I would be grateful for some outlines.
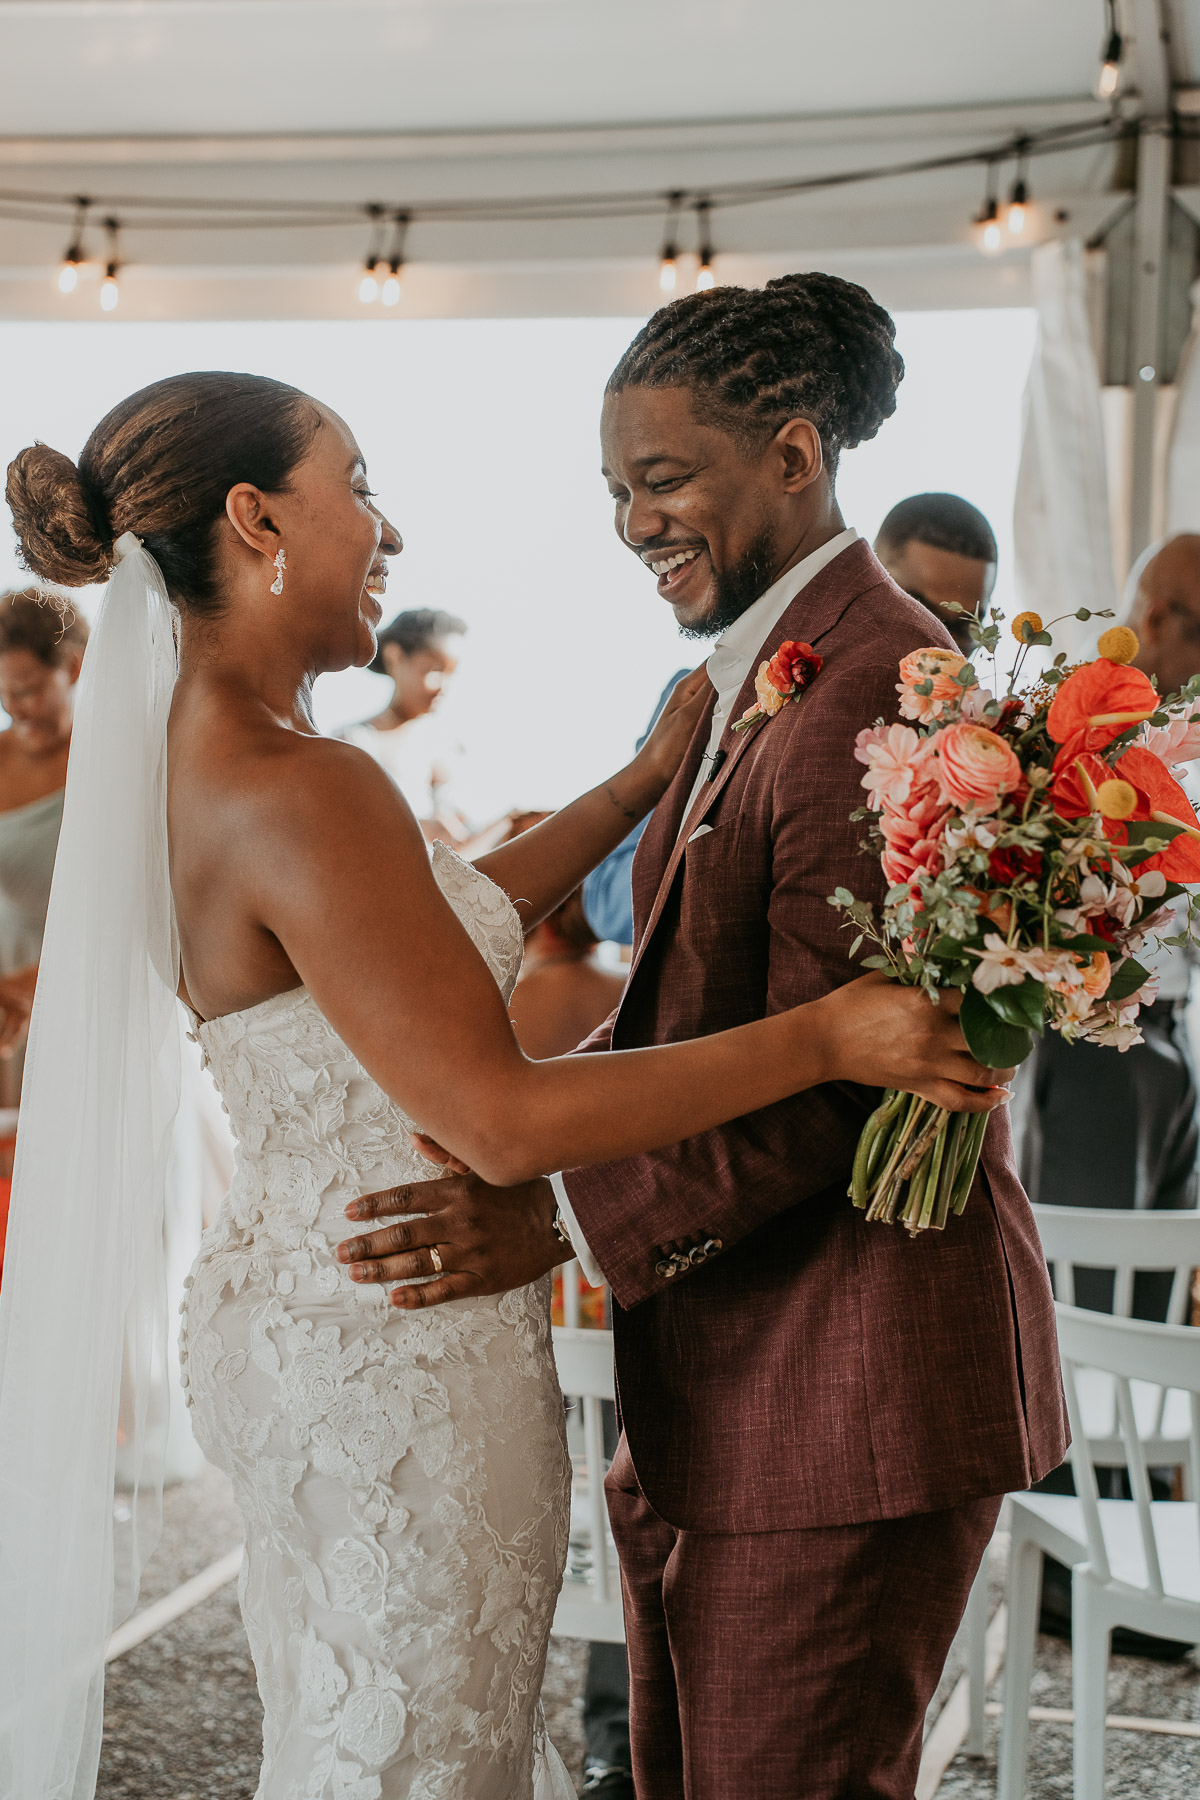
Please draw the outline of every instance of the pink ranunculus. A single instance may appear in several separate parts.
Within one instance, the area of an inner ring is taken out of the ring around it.
[[[1022,775],[1020,763],[1008,743],[996,733],[981,725],[960,723],[943,730],[935,739],[938,772],[944,801],[963,809],[973,807],[977,813],[995,813],[1005,795],[1021,785]]]
[[[903,808],[911,798],[915,786],[926,783],[932,741],[922,738],[909,726],[893,724],[865,730],[858,734],[854,756],[868,766],[861,785],[869,791],[874,808]]]
[[[942,839],[948,814],[936,786],[926,783],[911,796],[902,808],[886,808],[882,815],[881,828],[886,846],[881,855],[881,867],[890,884],[897,885],[910,883],[919,872],[938,874],[942,866]]]
[[[903,717],[924,724],[934,723],[960,706],[964,690],[956,678],[968,660],[956,651],[937,647],[928,647],[912,652],[901,660],[899,670],[901,681],[896,685],[900,698],[899,711]],[[916,688],[931,684],[930,693],[917,693]]]

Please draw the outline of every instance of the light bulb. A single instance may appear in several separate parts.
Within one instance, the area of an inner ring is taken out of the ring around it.
[[[999,224],[993,220],[984,225],[982,236],[982,240],[985,251],[994,252],[1000,248],[1001,240],[1001,232]]]
[[[660,291],[670,293],[675,291],[677,283],[677,266],[674,253],[664,254],[660,267],[659,276]]]
[[[106,311],[112,311],[117,307],[119,299],[119,288],[115,272],[109,272],[101,285],[99,296],[101,308]]]
[[[362,303],[369,304],[375,301],[379,294],[379,285],[374,272],[374,263],[367,265],[359,285],[358,296]]]
[[[401,282],[398,270],[393,270],[382,283],[381,298],[383,304],[390,307],[396,305],[399,300],[401,292]]]
[[[1020,235],[1024,232],[1027,216],[1027,205],[1023,202],[1014,202],[1007,207],[1006,220],[1006,226],[1011,235]]]
[[[1120,76],[1120,65],[1114,61],[1106,61],[1101,67],[1096,86],[1097,97],[1103,100],[1111,99],[1116,92]]]
[[[78,282],[78,270],[77,265],[73,259],[64,261],[58,273],[57,284],[59,291],[65,295],[74,291]]]
[[[715,287],[715,273],[709,261],[706,259],[701,262],[696,281],[696,292],[705,291]]]

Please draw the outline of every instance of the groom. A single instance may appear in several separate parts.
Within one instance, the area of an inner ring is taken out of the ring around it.
[[[1060,1463],[1066,1443],[1050,1293],[1033,1221],[1013,1168],[1007,1114],[995,1114],[966,1213],[915,1242],[854,1212],[845,1185],[871,1095],[830,1084],[652,1154],[554,1177],[554,1194],[584,1263],[610,1281],[623,1436],[606,1486],[624,1576],[636,1790],[646,1800],[912,1800],[925,1713],[1006,1490],[1026,1486]],[[877,861],[858,855],[856,733],[880,716],[895,720],[899,658],[948,635],[891,582],[867,545],[844,527],[833,486],[839,451],[873,435],[892,410],[901,368],[890,319],[860,287],[812,273],[749,290],[722,287],[664,308],[636,338],[609,381],[601,437],[622,541],[650,567],[685,634],[719,638],[708,664],[715,704],[643,837],[634,865],[635,957],[621,1006],[584,1051],[651,1045],[719,1030],[824,994],[855,974],[829,895],[838,884],[878,900],[883,884]],[[472,1271],[466,1291],[493,1291],[530,1279],[556,1260],[548,1182],[497,1192],[467,1176],[369,1198],[358,1215],[431,1214],[375,1233],[353,1254],[380,1257],[377,1279],[429,1273],[432,1241],[446,1270]],[[735,733],[754,697],[757,666],[788,640],[811,644],[822,664],[799,700]]]

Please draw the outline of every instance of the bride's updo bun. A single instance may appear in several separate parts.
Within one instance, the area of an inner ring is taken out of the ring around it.
[[[22,560],[35,575],[64,586],[81,586],[105,580],[112,569],[114,543],[124,532],[134,532],[159,563],[171,598],[195,613],[216,613],[221,606],[216,584],[217,529],[230,488],[245,481],[269,493],[283,492],[321,424],[317,403],[294,387],[265,377],[230,372],[198,372],[171,377],[146,387],[114,407],[92,432],[76,466],[67,456],[41,443],[23,450],[9,466],[7,489]]]
[[[112,537],[76,465],[65,455],[40,442],[20,452],[8,470],[7,493],[23,563],[34,574],[47,582],[73,587],[104,581],[112,565]]]

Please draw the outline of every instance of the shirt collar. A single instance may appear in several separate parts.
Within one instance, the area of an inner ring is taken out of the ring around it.
[[[761,595],[725,632],[714,646],[706,664],[709,678],[717,692],[716,715],[722,716],[728,712],[744,682],[754,656],[791,603],[807,584],[830,562],[859,538],[856,529],[848,528],[835,536],[788,570]]]

